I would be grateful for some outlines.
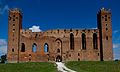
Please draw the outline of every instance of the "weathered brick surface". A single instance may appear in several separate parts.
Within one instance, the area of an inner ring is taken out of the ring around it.
[[[112,37],[111,18],[111,12],[110,14],[109,10],[101,9],[99,13],[98,11],[98,29],[82,29],[84,30],[78,29],[66,29],[50,30],[43,32],[33,32],[30,30],[26,30],[22,29],[22,15],[19,9],[13,9],[9,11],[9,20],[8,25],[9,23],[8,40],[8,55],[7,53],[8,58],[8,62],[29,62],[29,61],[33,62],[52,61],[56,61],[56,58],[61,58],[63,62],[64,61],[79,61],[77,60],[84,61],[100,61],[102,57],[104,61],[105,60],[111,60],[113,59],[112,46]],[[82,48],[82,36],[83,32],[86,36],[86,48],[84,51]],[[98,42],[97,49],[95,49],[93,47],[93,34],[96,33],[97,35],[97,44]],[[74,49],[70,49],[70,34],[72,33],[74,37]],[[110,17],[108,21],[101,20],[102,16],[105,16],[105,14],[109,16],[107,17]],[[49,51],[47,52],[44,51],[44,47],[47,42]],[[25,45],[25,52],[21,52],[22,47],[22,43],[26,44]],[[36,45],[36,52],[33,52],[32,50],[34,42]],[[108,36],[108,40],[106,40],[106,35]],[[108,31],[106,31],[106,30],[106,25],[108,29]],[[15,21],[12,20],[15,19]],[[103,50],[102,52],[100,51]],[[107,26],[106,24],[107,22]],[[14,24],[16,25],[13,25]]]

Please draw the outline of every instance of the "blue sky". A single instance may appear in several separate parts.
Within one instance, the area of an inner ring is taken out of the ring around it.
[[[110,8],[112,12],[112,20],[113,38],[113,43],[114,57],[120,59],[120,19],[120,0],[0,0],[0,55],[6,53],[7,44],[7,40],[8,34],[7,35],[8,29],[8,12],[7,10],[11,8],[16,8],[16,7],[21,9],[23,13],[23,27],[24,29],[28,29],[35,25],[40,27],[39,28],[43,31],[45,31],[51,29],[75,28],[79,28],[77,29],[84,28],[96,28],[97,26],[97,19],[96,15],[99,9],[103,7],[108,8]]]

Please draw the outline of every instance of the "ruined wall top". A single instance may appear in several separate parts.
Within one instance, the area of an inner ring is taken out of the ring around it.
[[[97,12],[99,13],[111,13],[111,9],[107,9],[103,7],[104,8],[99,9],[101,10]]]
[[[21,33],[21,37],[22,36],[29,38],[40,38],[46,36],[50,36],[59,37],[63,37],[64,35],[68,35],[68,37],[70,33],[72,33],[76,36],[78,36],[83,33],[88,34],[88,33],[91,34],[95,33],[98,34],[99,33],[99,29],[95,28],[97,29],[58,29],[54,30],[56,29],[52,30],[48,30],[43,32],[32,32],[32,31],[28,29],[29,30],[22,29]]]
[[[10,9],[9,10],[9,14],[10,12],[15,13],[21,13],[19,14],[23,15],[23,13],[21,9],[16,8],[12,8]]]

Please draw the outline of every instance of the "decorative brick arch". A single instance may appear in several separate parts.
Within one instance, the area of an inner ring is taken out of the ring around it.
[[[48,43],[45,43],[44,46],[44,50],[45,54],[47,52],[49,52],[49,47]]]
[[[70,33],[70,50],[74,50],[74,37],[73,33]]]
[[[35,43],[33,43],[32,48],[32,52],[36,52],[37,50],[37,44]]]
[[[82,49],[85,50],[86,50],[86,34],[84,33],[82,33]]]
[[[25,52],[25,44],[23,43],[21,43],[21,52]]]
[[[56,62],[61,62],[62,60],[62,56],[58,55],[56,57]]]
[[[98,49],[98,43],[97,40],[98,42],[97,38],[97,34],[95,33],[93,33],[93,49]]]
[[[56,51],[55,52],[56,54],[55,61],[59,62],[57,61],[62,61],[62,40],[58,38],[55,40],[55,45]]]

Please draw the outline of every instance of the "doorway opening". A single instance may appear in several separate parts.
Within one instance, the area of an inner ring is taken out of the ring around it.
[[[56,58],[56,62],[62,62],[62,58],[59,54]]]

